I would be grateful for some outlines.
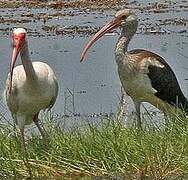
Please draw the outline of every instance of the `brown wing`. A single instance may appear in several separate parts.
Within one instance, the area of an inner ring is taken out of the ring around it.
[[[176,77],[174,73],[170,67],[164,59],[160,56],[152,52],[144,50],[136,49],[138,50],[133,50],[128,53],[133,54],[138,54],[139,57],[143,59],[146,58],[150,58],[151,62],[148,67],[148,74],[147,74],[151,82],[152,87],[157,91],[155,95],[156,96],[164,101],[165,101],[174,106],[177,106],[184,109],[184,110],[188,109],[188,101],[183,94],[181,90]],[[161,64],[161,66],[157,66],[156,63]]]

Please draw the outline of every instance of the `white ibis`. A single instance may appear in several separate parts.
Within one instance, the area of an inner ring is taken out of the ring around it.
[[[17,126],[19,127],[21,135],[22,147],[23,150],[26,151],[25,141],[24,134],[24,126],[32,123],[33,122],[35,123],[39,130],[45,143],[47,143],[47,135],[44,130],[40,127],[38,117],[40,110],[48,108],[50,109],[54,104],[56,100],[58,92],[58,83],[54,72],[48,64],[41,62],[37,61],[32,63],[30,59],[29,54],[28,45],[26,37],[26,30],[22,28],[18,28],[13,31],[12,37],[13,39],[13,48],[12,59],[10,67],[10,72],[6,83],[5,94],[6,101],[13,118]],[[19,53],[20,53],[22,64],[14,67]]]
[[[138,22],[137,17],[132,10],[128,9],[124,9],[117,12],[114,19],[102,27],[90,40],[86,45],[81,55],[81,61],[83,61],[88,50],[96,41],[106,33],[116,28],[120,27],[121,31],[121,34],[116,45],[115,54],[116,64],[117,62],[119,76],[123,87],[126,93],[131,97],[134,102],[136,110],[137,117],[137,126],[141,128],[141,124],[140,109],[141,102],[148,102],[155,106],[161,110],[165,113],[169,113],[173,110],[170,108],[175,108],[177,110],[182,109],[188,112],[188,101],[183,94],[181,90],[175,75],[170,67],[162,57],[152,52],[146,50],[138,49],[128,51],[128,45],[133,36],[137,32]]]

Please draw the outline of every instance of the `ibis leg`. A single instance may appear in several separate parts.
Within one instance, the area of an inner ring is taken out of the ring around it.
[[[136,111],[137,121],[137,127],[140,129],[142,129],[141,121],[141,117],[140,108],[141,103],[137,101],[134,101]]]
[[[24,127],[22,127],[20,128],[21,142],[21,146],[22,152],[25,154],[23,155],[27,155],[26,146],[24,132]]]
[[[39,113],[38,113],[34,116],[33,120],[39,131],[40,132],[43,139],[44,144],[47,148],[49,142],[48,139],[47,134],[44,129],[40,126],[39,122],[39,118],[38,117]]]

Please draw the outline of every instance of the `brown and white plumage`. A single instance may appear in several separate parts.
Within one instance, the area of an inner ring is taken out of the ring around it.
[[[51,108],[54,104],[56,100],[58,92],[58,83],[54,72],[48,64],[41,62],[31,62],[30,60],[27,41],[26,36],[26,30],[22,28],[18,28],[13,31],[13,49],[12,60],[10,70],[6,84],[5,95],[8,107],[11,112],[13,117],[21,132],[22,140],[22,145],[25,151],[24,128],[24,126],[32,123],[33,122],[36,124],[41,134],[45,141],[47,140],[45,133],[39,124],[38,119],[38,115],[41,109]],[[19,52],[21,57],[22,65],[14,67]]]
[[[161,110],[166,113],[173,107],[184,110],[188,112],[188,101],[183,94],[181,90],[175,75],[170,67],[162,57],[152,52],[146,50],[138,49],[130,51],[127,50],[129,42],[133,36],[136,32],[138,25],[138,21],[136,16],[130,9],[125,9],[117,12],[114,19],[106,24],[103,28],[96,33],[86,45],[82,53],[81,57],[81,61],[83,61],[87,51],[92,45],[96,41],[101,37],[107,32],[111,31],[112,29],[120,27],[121,29],[121,34],[118,41],[116,45],[115,54],[116,61],[118,66],[118,71],[121,82],[124,89],[129,96],[133,99],[138,117],[138,126],[141,127],[140,109],[141,102],[148,102],[155,106]]]

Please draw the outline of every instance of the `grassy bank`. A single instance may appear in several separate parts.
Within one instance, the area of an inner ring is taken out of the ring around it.
[[[94,177],[107,177],[112,177],[116,179],[178,179],[185,178],[188,173],[188,123],[187,119],[175,116],[171,119],[172,123],[165,130],[153,129],[151,128],[143,131],[132,128],[123,128],[112,120],[105,120],[101,121],[101,125],[97,126],[87,123],[85,127],[80,128],[75,128],[66,132],[55,126],[50,122],[48,122],[47,130],[50,137],[50,143],[48,149],[44,149],[41,139],[35,135],[28,140],[27,150],[28,148],[28,160],[24,160],[23,154],[21,153],[19,139],[12,135],[12,127],[6,127],[1,126],[0,139],[0,179],[6,178],[9,179],[14,178],[19,179],[31,176],[34,178],[63,179],[91,179]]]

